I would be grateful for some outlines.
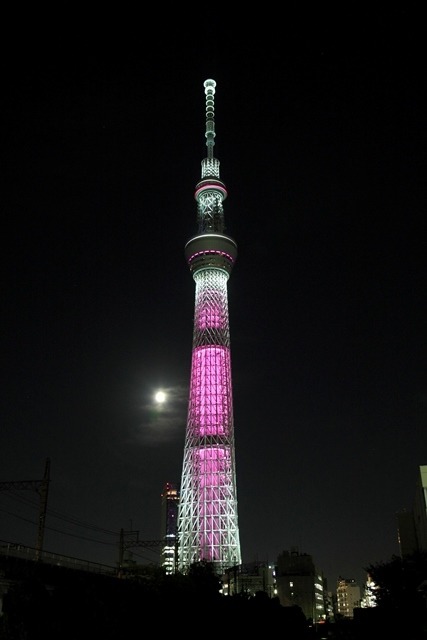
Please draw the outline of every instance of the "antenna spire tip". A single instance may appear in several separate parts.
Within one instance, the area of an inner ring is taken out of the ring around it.
[[[206,79],[204,83],[205,90],[209,89],[215,89],[216,85],[216,81],[212,79]]]

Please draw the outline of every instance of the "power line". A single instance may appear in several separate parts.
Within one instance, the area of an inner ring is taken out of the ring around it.
[[[120,532],[107,529],[94,524],[86,522],[74,516],[58,510],[54,508],[48,507],[47,510],[47,515],[84,528],[104,533],[118,537]],[[27,498],[10,491],[10,496],[17,501],[38,509],[38,504]]]

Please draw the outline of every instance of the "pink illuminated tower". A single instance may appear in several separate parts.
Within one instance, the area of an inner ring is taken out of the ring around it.
[[[241,557],[238,525],[231,366],[227,283],[237,256],[237,246],[234,240],[225,234],[223,203],[227,195],[226,187],[220,179],[219,162],[213,155],[215,140],[214,101],[216,82],[211,79],[204,81],[206,100],[206,136],[207,157],[201,162],[201,180],[196,186],[198,232],[185,245],[185,256],[195,283],[195,306],[189,402],[181,482],[178,521],[178,568],[185,573],[191,564],[204,561],[213,563],[216,573],[220,575],[230,568],[241,564]]]

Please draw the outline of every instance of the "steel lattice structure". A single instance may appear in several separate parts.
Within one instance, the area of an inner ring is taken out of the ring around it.
[[[219,161],[213,157],[215,133],[214,108],[215,80],[206,80],[204,84],[206,99],[206,136],[207,156],[202,162],[201,181],[196,185],[195,196],[197,204],[198,234],[188,241],[185,248],[185,256],[195,282],[195,306],[189,400],[178,518],[178,568],[185,573],[191,564],[203,561],[213,563],[216,573],[221,576],[228,568],[241,564],[241,557],[238,525],[230,342],[227,283],[237,256],[237,245],[233,239],[224,234],[223,200],[227,197],[226,187],[220,179]]]

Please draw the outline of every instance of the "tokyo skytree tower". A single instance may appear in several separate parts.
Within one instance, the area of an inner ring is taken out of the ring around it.
[[[209,79],[204,82],[206,101],[206,136],[207,157],[201,162],[201,179],[195,187],[198,228],[197,234],[188,241],[185,247],[185,256],[195,283],[195,304],[189,401],[180,492],[178,519],[178,569],[185,574],[191,564],[204,561],[211,563],[219,576],[229,568],[241,564],[241,556],[238,524],[230,342],[227,283],[237,256],[237,246],[234,240],[225,234],[223,202],[227,196],[227,190],[220,178],[220,164],[213,154],[215,139],[214,102],[216,81]]]

